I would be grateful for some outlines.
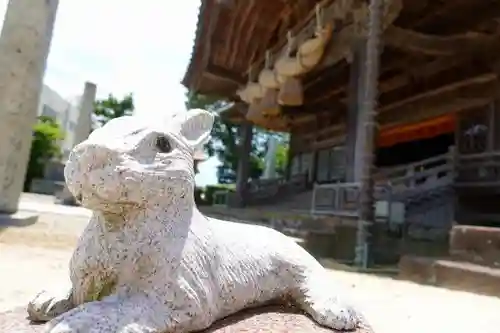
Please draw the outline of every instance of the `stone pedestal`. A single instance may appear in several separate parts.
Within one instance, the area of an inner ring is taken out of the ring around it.
[[[23,227],[28,226],[34,224],[38,221],[38,214],[34,212],[22,211],[18,211],[13,214],[4,214],[0,213],[0,228],[11,227]]]
[[[42,83],[47,61],[58,4],[58,0],[10,0],[7,9],[0,40],[0,189],[0,213],[12,214],[17,211],[19,200],[23,187],[32,140],[32,128],[36,121],[39,98],[42,87]]]
[[[318,326],[310,317],[303,314],[297,309],[293,307],[285,307],[272,305],[258,308],[248,309],[217,322],[208,329],[201,331],[201,333],[235,333],[239,332],[258,333],[282,333],[289,332],[312,333],[318,333],[339,332]],[[5,332],[28,333],[43,333],[45,325],[41,324],[30,323],[26,318],[27,313],[25,308],[17,308],[7,312],[0,312],[0,331]],[[354,333],[373,333],[372,329],[367,325],[363,325],[365,327],[349,332]]]

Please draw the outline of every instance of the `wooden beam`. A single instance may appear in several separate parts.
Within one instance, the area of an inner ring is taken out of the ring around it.
[[[410,84],[413,80],[417,80],[424,79],[434,76],[445,70],[456,66],[463,62],[465,58],[459,57],[454,57],[450,59],[448,58],[440,58],[425,64],[425,65],[414,68],[410,68],[405,72],[399,75],[397,75],[379,83],[379,94],[384,93],[393,90],[395,90],[405,85]]]
[[[431,117],[467,109],[486,104],[500,94],[500,87],[496,75],[491,73],[471,78],[450,84],[434,90],[429,91],[386,105],[382,105],[379,110],[379,123],[383,126],[405,123],[416,122]],[[313,114],[300,118],[301,122],[293,122],[299,130],[308,125],[318,115]],[[345,129],[345,114],[340,113],[337,117],[335,126],[339,126]]]
[[[396,125],[402,122],[409,123],[419,121],[423,119],[439,116],[451,112],[457,112],[487,104],[500,95],[500,85],[496,75],[492,74],[484,75],[459,82],[397,102],[380,108],[379,121],[381,125],[388,126]]]
[[[384,33],[384,41],[386,45],[403,51],[417,53],[434,56],[452,56],[467,53],[471,53],[480,54],[494,47],[500,46],[500,36],[473,32],[469,32],[462,34],[443,36],[431,35],[418,32],[394,26],[390,26]]]
[[[209,63],[206,67],[204,73],[205,75],[215,77],[213,78],[222,79],[231,82],[237,85],[244,85],[247,81],[243,78],[237,74],[217,65],[215,65],[211,63]]]
[[[436,60],[427,63],[421,66],[410,68],[406,71],[400,74],[379,82],[379,95],[382,100],[386,99],[386,94],[394,92],[394,93],[399,94],[398,89],[405,87],[410,87],[412,95],[415,91],[410,85],[424,82],[428,85],[435,82],[439,84],[441,80],[436,80],[437,77],[441,77],[442,74],[458,66],[462,63],[466,61],[465,57],[456,56],[452,58],[445,57],[441,57]],[[480,70],[480,68],[469,66],[466,71],[457,69],[457,73],[462,74],[461,77],[467,77],[467,73],[473,69]],[[339,98],[339,101],[345,104],[347,103],[347,97]],[[471,76],[473,77],[477,75],[475,71]],[[317,101],[326,100],[322,98]]]
[[[479,76],[452,83],[448,85],[429,91],[418,94],[400,101],[383,106],[379,110],[380,113],[391,111],[395,109],[400,109],[403,107],[408,107],[410,104],[412,109],[419,109],[414,105],[418,105],[423,101],[428,108],[433,102],[438,101],[439,103],[446,99],[447,94],[451,94],[451,98],[466,98],[471,95],[471,90],[473,95],[479,92],[476,90],[486,89],[479,94],[491,97],[495,96],[495,93],[491,93],[492,84],[497,88],[497,75],[490,73]]]

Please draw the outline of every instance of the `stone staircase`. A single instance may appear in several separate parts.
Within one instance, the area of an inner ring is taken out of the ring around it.
[[[450,234],[449,253],[448,258],[431,258],[412,256],[403,256],[399,263],[399,277],[406,280],[453,289],[500,297],[500,228],[460,225],[453,227]]]

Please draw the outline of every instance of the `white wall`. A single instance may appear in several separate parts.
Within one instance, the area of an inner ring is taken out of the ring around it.
[[[65,133],[65,139],[62,144],[62,148],[64,156],[68,156],[67,155],[73,146],[74,134],[77,123],[79,110],[78,107],[79,98],[75,98],[74,100],[70,101],[64,99],[56,92],[46,85],[44,85],[40,98],[38,109],[38,115],[43,115],[53,117],[57,120],[62,127]]]

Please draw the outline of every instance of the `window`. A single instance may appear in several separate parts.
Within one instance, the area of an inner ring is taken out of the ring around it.
[[[344,146],[335,146],[330,151],[330,170],[329,179],[334,181],[341,180],[345,178],[346,165],[345,164],[346,161],[345,148]]]
[[[345,164],[345,150],[343,146],[337,146],[331,148],[325,149],[318,151],[318,158],[316,167],[317,169],[317,180],[319,183],[326,182],[343,180],[345,176],[346,165]]]

